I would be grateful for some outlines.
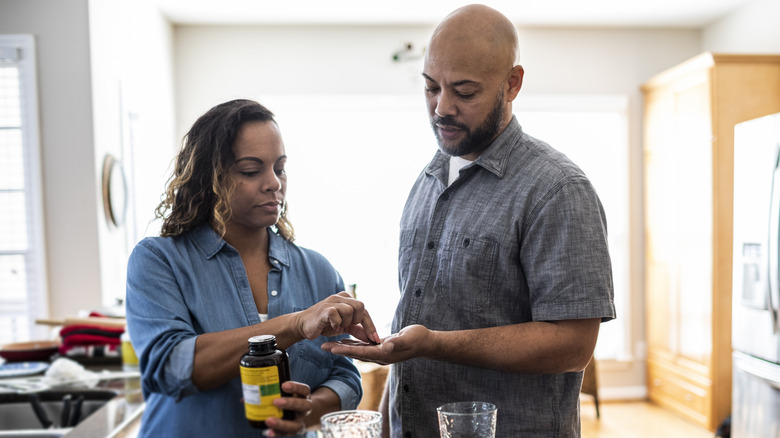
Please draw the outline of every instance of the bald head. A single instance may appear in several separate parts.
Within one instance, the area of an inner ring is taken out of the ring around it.
[[[469,58],[474,62],[494,72],[507,72],[514,66],[517,59],[518,38],[515,27],[507,17],[494,9],[480,4],[475,4],[462,7],[456,10],[443,19],[433,32],[427,52],[426,62],[441,62],[446,61],[442,55],[450,55],[458,53]],[[461,63],[465,60],[461,59],[451,61]]]

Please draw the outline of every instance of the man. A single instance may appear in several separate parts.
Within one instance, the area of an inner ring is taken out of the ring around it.
[[[595,348],[600,323],[615,317],[605,216],[595,191],[580,169],[549,145],[524,133],[512,112],[512,103],[521,88],[524,70],[516,64],[517,34],[513,24],[501,13],[482,5],[468,5],[453,12],[434,29],[424,61],[425,94],[431,123],[440,148],[411,190],[401,220],[399,263],[401,298],[393,320],[393,334],[376,347],[363,342],[326,343],[322,348],[364,360],[393,365],[382,405],[392,437],[438,437],[436,407],[448,402],[471,400],[488,401],[498,406],[497,437],[576,437],[580,435],[579,398],[583,372]]]

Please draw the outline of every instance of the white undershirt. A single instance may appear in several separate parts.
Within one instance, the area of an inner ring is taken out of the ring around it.
[[[259,317],[262,323],[268,320],[268,314],[266,314],[258,313]]]
[[[464,158],[455,156],[451,156],[450,160],[450,164],[448,180],[448,186],[452,184],[458,177],[460,169],[473,162]]]

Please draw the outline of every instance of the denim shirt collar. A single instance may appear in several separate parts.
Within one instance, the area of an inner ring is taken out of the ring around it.
[[[290,266],[290,261],[291,259],[289,251],[289,242],[285,240],[282,236],[273,231],[269,226],[267,230],[269,238],[269,257],[272,261],[275,260],[279,261],[283,265]]]
[[[465,166],[463,170],[467,171],[475,166],[479,166],[489,171],[494,174],[499,178],[503,178],[509,162],[509,157],[514,149],[521,143],[516,140],[523,134],[521,127],[514,114],[509,124],[478,158],[474,163]],[[439,149],[425,170],[426,174],[434,176],[438,179],[446,184],[449,167],[450,156]]]
[[[216,256],[223,248],[228,248],[232,251],[237,251],[223,239],[219,235],[209,224],[204,222],[191,232],[191,238],[194,244],[206,259],[210,259]],[[290,257],[289,250],[284,239],[268,226],[267,231],[269,238],[269,259],[276,260],[280,263],[286,266],[290,266]]]

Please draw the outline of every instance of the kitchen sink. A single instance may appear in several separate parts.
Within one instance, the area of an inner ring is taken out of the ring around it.
[[[63,436],[67,433],[81,421],[96,411],[117,395],[115,391],[101,390],[48,390],[48,391],[28,393],[0,393],[0,438],[24,437],[29,438],[50,438]]]

